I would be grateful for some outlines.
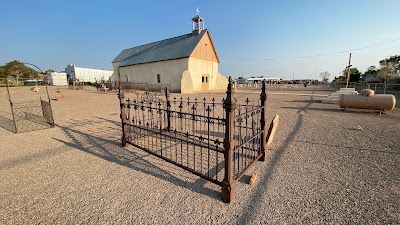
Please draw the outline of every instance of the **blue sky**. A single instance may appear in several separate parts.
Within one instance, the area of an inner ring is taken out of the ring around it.
[[[63,70],[68,63],[83,67],[112,70],[111,62],[121,50],[135,46],[191,32],[191,19],[196,13],[196,7],[199,7],[200,14],[205,20],[205,27],[209,29],[221,60],[219,71],[226,76],[238,77],[242,74],[246,77],[263,75],[267,77],[280,77],[285,79],[298,78],[313,78],[321,72],[328,71],[335,77],[346,66],[348,59],[348,52],[326,56],[285,60],[270,60],[272,59],[325,54],[381,44],[381,45],[352,52],[352,65],[364,71],[371,65],[378,65],[379,60],[391,55],[400,54],[400,12],[400,0],[333,1],[197,1],[192,0],[180,1],[139,1],[41,0],[21,1],[0,0],[1,11],[0,18],[0,65],[15,59],[34,64],[44,70],[48,69]]]

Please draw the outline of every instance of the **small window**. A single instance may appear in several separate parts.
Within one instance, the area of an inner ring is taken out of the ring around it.
[[[206,83],[208,83],[208,77],[206,75]]]
[[[202,83],[204,83],[204,76],[202,76]]]
[[[157,83],[161,83],[160,76],[160,74],[157,74]]]

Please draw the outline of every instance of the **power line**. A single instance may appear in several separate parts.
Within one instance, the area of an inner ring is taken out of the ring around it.
[[[236,60],[260,60],[265,61],[282,60],[301,59],[307,58],[311,58],[327,56],[331,55],[340,54],[344,53],[357,51],[365,49],[379,46],[398,41],[400,40],[400,38],[398,39],[392,40],[390,41],[372,45],[364,47],[347,50],[336,52],[321,54],[305,56],[288,57],[274,58],[263,58],[265,59],[259,58],[230,58],[220,57],[221,59]]]

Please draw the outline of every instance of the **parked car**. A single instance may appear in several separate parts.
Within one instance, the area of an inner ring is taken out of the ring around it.
[[[33,79],[28,79],[30,80],[25,80],[24,83],[25,87],[26,86],[41,85],[43,82],[43,80]]]

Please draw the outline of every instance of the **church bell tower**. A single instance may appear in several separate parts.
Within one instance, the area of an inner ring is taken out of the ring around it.
[[[200,30],[204,30],[204,19],[199,16],[199,12],[200,12],[197,7],[196,12],[197,10],[197,14],[196,16],[192,18],[192,32],[198,34],[202,31]]]

